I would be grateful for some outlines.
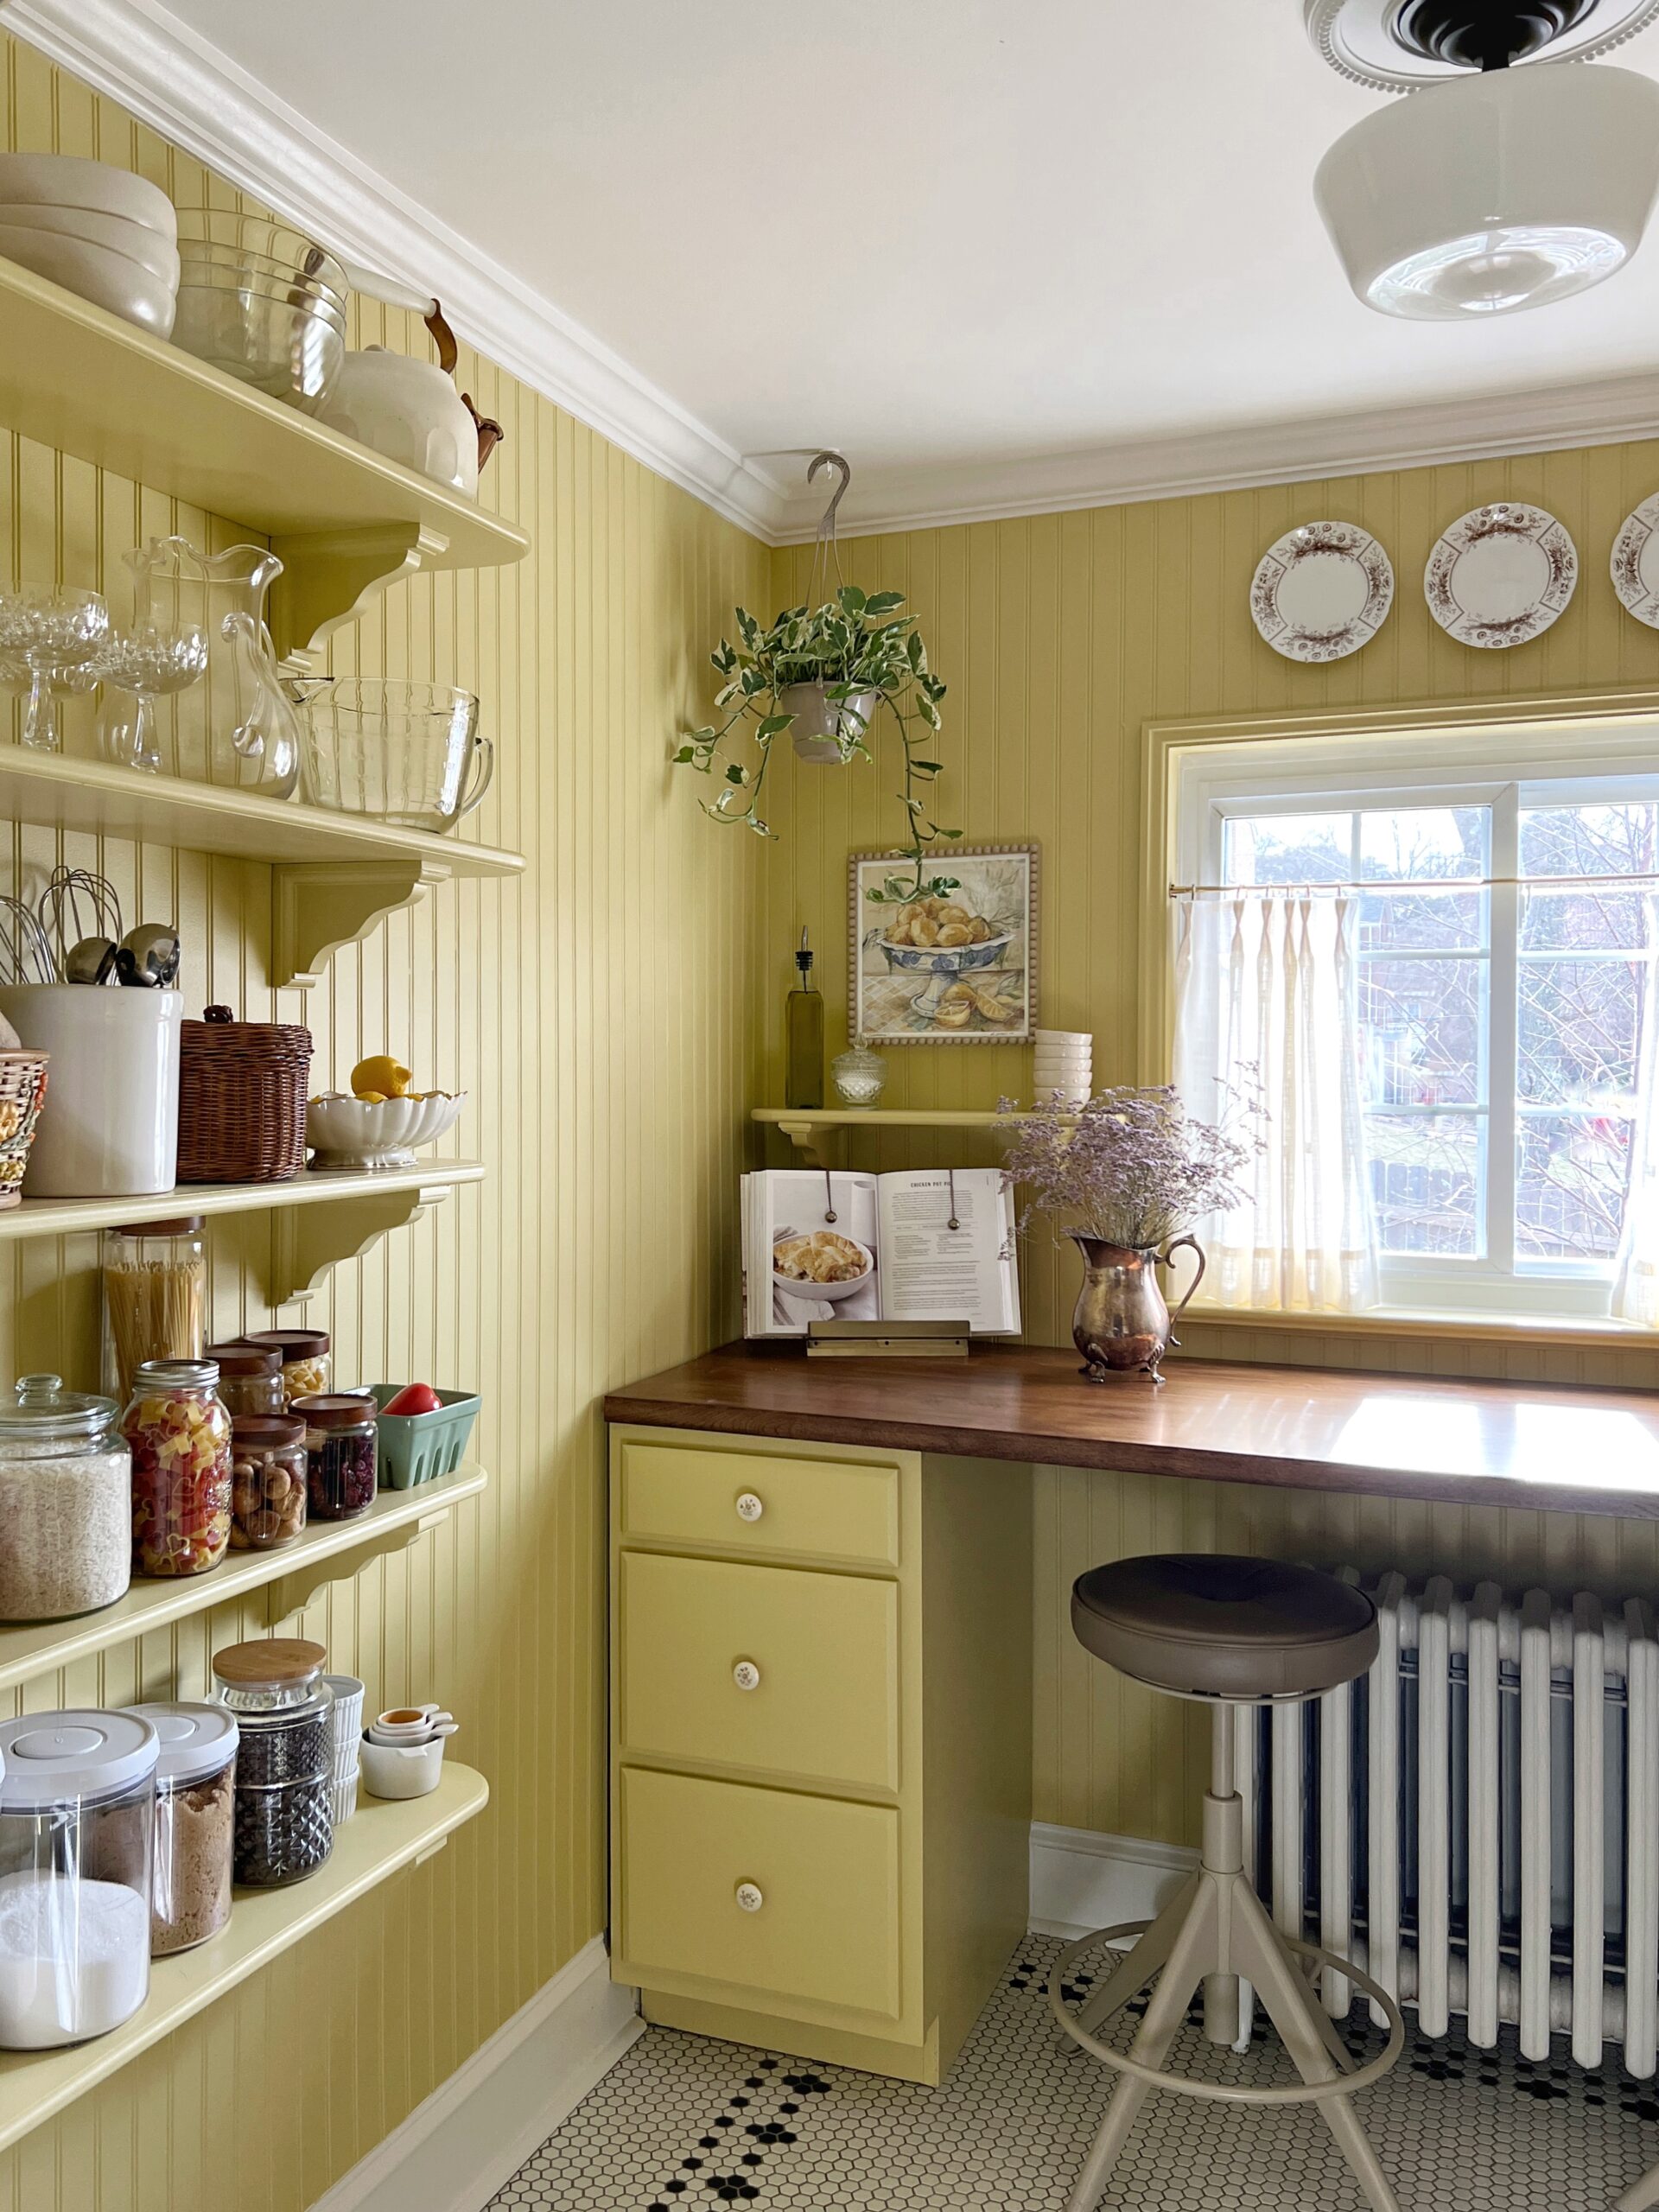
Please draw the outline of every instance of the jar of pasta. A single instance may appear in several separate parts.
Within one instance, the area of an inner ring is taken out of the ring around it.
[[[355,1517],[368,1510],[376,1497],[378,1425],[374,1401],[342,1394],[295,1400],[291,1412],[305,1422],[308,1468],[308,1513],[313,1521],[340,1521]]]
[[[132,1452],[132,1568],[142,1577],[168,1578],[207,1572],[220,1564],[229,1546],[232,1518],[231,1416],[217,1395],[217,1364],[206,1359],[142,1362],[121,1427]]]
[[[206,1264],[202,1217],[194,1216],[106,1230],[102,1239],[101,1261],[104,1323],[104,1385],[120,1405],[132,1394],[137,1366],[147,1360],[200,1358],[205,1340]]]
[[[282,1414],[286,1403],[282,1377],[282,1356],[276,1350],[238,1341],[207,1346],[204,1357],[219,1365],[219,1395],[233,1419],[245,1415]]]
[[[242,1343],[276,1351],[280,1356],[283,1399],[289,1405],[298,1397],[326,1394],[332,1389],[333,1373],[330,1336],[325,1332],[302,1329],[276,1330],[246,1332]]]
[[[232,1423],[232,1473],[231,1547],[238,1549],[268,1549],[292,1541],[305,1529],[307,1506],[307,1430],[303,1419],[286,1414],[237,1417]]]

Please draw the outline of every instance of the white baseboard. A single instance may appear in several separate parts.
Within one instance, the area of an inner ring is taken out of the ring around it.
[[[412,2113],[310,2208],[312,2212],[478,2212],[644,2031],[633,1991],[611,1982],[604,1940],[596,1936]]]
[[[1124,1922],[1154,1917],[1198,1859],[1197,1851],[1168,1844],[1033,1822],[1030,1848],[1030,1925],[1039,1933],[1072,1937]]]

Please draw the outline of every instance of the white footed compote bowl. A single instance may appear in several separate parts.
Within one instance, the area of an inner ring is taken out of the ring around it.
[[[305,1135],[314,1153],[309,1164],[314,1172],[361,1173],[415,1166],[415,1150],[444,1135],[456,1122],[467,1094],[436,1093],[370,1102],[336,1093],[325,1094],[308,1103]]]
[[[22,734],[23,744],[36,749],[58,751],[60,739],[54,700],[54,691],[66,688],[63,678],[92,662],[108,634],[109,617],[105,600],[93,590],[26,584],[0,596],[0,652],[16,656],[30,671],[30,692]]]
[[[150,773],[159,772],[162,761],[156,741],[155,699],[179,693],[200,681],[208,667],[208,646],[205,632],[198,626],[174,628],[146,623],[107,640],[91,666],[106,690],[99,718],[99,743],[106,760]],[[121,695],[130,696],[137,710],[128,713]]]

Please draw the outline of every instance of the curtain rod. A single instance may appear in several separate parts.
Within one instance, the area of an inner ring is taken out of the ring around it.
[[[1461,879],[1431,879],[1252,885],[1168,884],[1170,900],[1192,899],[1204,897],[1298,896],[1338,893],[1385,894],[1418,892],[1450,893],[1500,887],[1546,890],[1603,887],[1629,888],[1659,885],[1659,873],[1543,876],[1491,876]]]

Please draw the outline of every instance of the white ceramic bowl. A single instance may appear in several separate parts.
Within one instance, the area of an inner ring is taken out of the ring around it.
[[[67,238],[122,253],[176,290],[182,266],[177,247],[164,235],[130,219],[98,211],[22,203],[0,203],[0,226]]]
[[[166,193],[155,184],[124,169],[86,158],[54,154],[13,154],[0,155],[0,203],[27,203],[97,210],[141,224],[175,244],[177,237],[177,212]]]
[[[857,1239],[848,1236],[844,1239],[864,1255],[865,1268],[859,1276],[844,1281],[824,1283],[800,1281],[780,1273],[774,1265],[772,1278],[775,1287],[786,1295],[806,1300],[823,1300],[833,1303],[852,1296],[868,1286],[874,1264],[874,1254]],[[845,1235],[837,1228],[836,1235]]]
[[[455,1123],[467,1094],[437,1094],[423,1098],[391,1098],[379,1103],[365,1102],[341,1094],[327,1094],[307,1103],[306,1142],[315,1149],[311,1167],[321,1172],[362,1172],[414,1165],[414,1147],[433,1142]]]
[[[0,226],[0,255],[163,340],[172,332],[176,301],[175,289],[124,253],[76,238],[44,231]]]

